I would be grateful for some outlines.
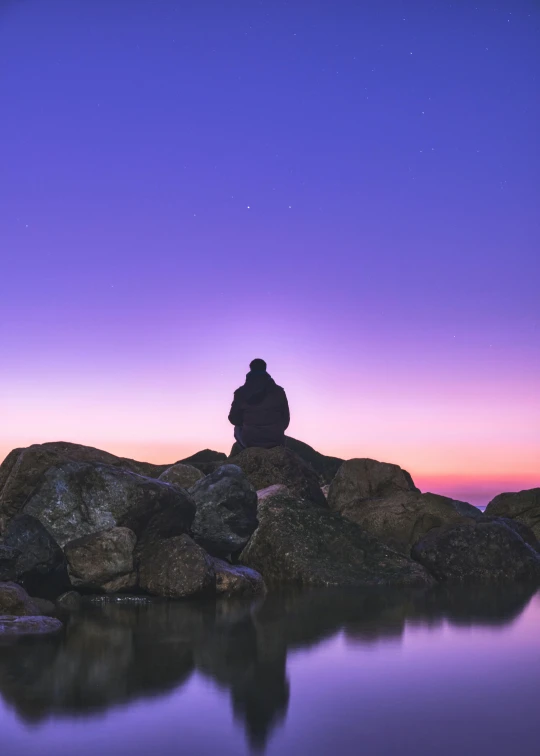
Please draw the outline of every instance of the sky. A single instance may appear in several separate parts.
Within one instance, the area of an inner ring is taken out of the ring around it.
[[[536,132],[539,120],[540,6],[533,0],[497,2],[298,0],[0,0],[0,460],[14,447],[63,439],[150,461],[171,462],[206,447],[228,452],[233,436],[226,414],[253,357],[263,357],[273,378],[286,389],[291,407],[290,434],[329,454],[393,462],[410,471],[418,486],[481,504],[499,492],[540,486],[540,157]]]

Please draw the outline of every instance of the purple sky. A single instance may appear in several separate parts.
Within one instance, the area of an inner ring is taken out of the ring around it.
[[[409,469],[421,487],[486,498],[502,488],[540,485],[539,191],[538,98],[540,8],[537,2],[409,2],[285,1],[0,0],[0,255],[0,458],[16,445],[62,438],[166,462],[206,446],[227,450],[232,434],[225,415],[252,357],[261,356],[290,396],[293,435],[328,453],[393,461]]]

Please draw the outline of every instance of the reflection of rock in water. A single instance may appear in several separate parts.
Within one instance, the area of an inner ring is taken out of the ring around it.
[[[129,607],[106,602],[71,616],[63,635],[36,640],[24,639],[0,647],[0,693],[26,720],[38,720],[52,714],[74,716],[95,712],[142,697],[164,694],[186,683],[194,669],[216,681],[221,689],[230,691],[235,718],[242,723],[251,746],[262,751],[272,731],[286,715],[289,697],[286,663],[288,649],[312,646],[342,630],[350,643],[363,644],[389,639],[399,642],[407,622],[428,625],[437,623],[506,625],[519,615],[535,590],[514,585],[510,591],[483,587],[463,589],[437,588],[427,592],[292,591],[279,595],[271,595],[254,606],[246,602],[159,602]]]

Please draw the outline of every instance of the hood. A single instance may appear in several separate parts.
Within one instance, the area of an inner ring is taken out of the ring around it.
[[[275,382],[267,372],[257,371],[247,373],[243,392],[245,401],[252,403],[257,403],[263,400],[268,390],[275,385]]]

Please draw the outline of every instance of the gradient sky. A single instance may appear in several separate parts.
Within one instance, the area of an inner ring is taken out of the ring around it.
[[[0,0],[0,460],[12,447],[61,438],[152,461],[170,462],[206,446],[228,451],[232,430],[226,419],[232,395],[255,355],[267,359],[270,373],[288,391],[292,417],[289,433],[330,454],[394,461],[410,471],[419,486],[485,504],[494,493],[540,485],[540,189],[539,120],[540,6],[534,1],[493,2],[298,0],[160,0]]]

